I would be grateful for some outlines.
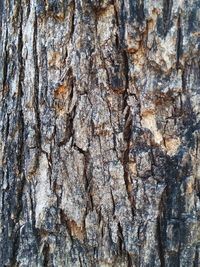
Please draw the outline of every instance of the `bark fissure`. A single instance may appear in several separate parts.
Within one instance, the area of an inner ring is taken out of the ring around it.
[[[177,43],[176,47],[177,51],[176,62],[176,66],[177,70],[179,69],[180,65],[180,59],[182,52],[182,37],[183,39],[182,35],[181,22],[181,14],[179,14],[177,25]]]
[[[133,1],[95,1],[64,0],[10,1],[2,0],[0,4],[0,49],[1,53],[0,84],[0,179],[0,266],[72,266],[76,267],[105,266],[156,266],[199,266],[199,230],[200,182],[198,162],[199,156],[199,102],[200,96],[199,87],[200,81],[198,56],[199,52],[199,4],[197,0],[185,1],[162,0],[150,2],[141,0]]]
[[[169,29],[171,21],[170,20],[171,16],[171,12],[173,4],[173,0],[163,0],[163,25],[164,35],[166,35]]]
[[[39,155],[41,148],[41,126],[40,117],[39,98],[39,72],[38,61],[37,42],[37,16],[35,12],[34,24],[33,41],[33,51],[34,69],[35,72],[34,77],[34,93],[33,97],[34,101],[34,108],[36,119],[36,140],[38,148],[38,155]]]

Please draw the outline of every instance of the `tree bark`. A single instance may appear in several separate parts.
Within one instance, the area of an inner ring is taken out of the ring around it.
[[[200,66],[199,57],[200,25],[199,0],[159,0],[155,1],[131,0],[17,0],[0,0],[0,99],[0,131],[1,135],[0,178],[0,266],[18,266],[22,267],[47,266],[92,266],[165,267],[180,266],[185,267],[200,266],[199,252],[200,248],[200,170],[199,166],[200,152],[199,142],[200,116]]]

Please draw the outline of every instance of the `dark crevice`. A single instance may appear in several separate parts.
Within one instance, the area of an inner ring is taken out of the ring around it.
[[[8,76],[7,78],[8,66],[9,66],[8,61],[8,53],[7,49],[8,39],[8,29],[6,28],[5,44],[4,47],[3,52],[4,50],[3,65],[3,82],[2,80],[3,87],[3,91],[2,93],[4,98],[6,92],[7,82],[8,82],[7,80]]]
[[[75,84],[75,79],[73,75],[73,71],[71,67],[70,67],[67,73],[67,77],[69,86],[71,88],[69,96],[70,102],[72,101],[74,94],[75,87],[74,82]]]
[[[117,28],[119,28],[119,21],[118,12],[115,4],[112,6],[114,6],[115,20]]]
[[[39,71],[38,60],[37,41],[37,15],[35,14],[34,26],[33,39],[33,52],[34,68],[35,72],[34,81],[34,91],[33,95],[34,101],[34,107],[36,118],[37,124],[36,137],[39,151],[38,152],[40,155],[41,145],[41,125],[39,107]]]
[[[50,266],[49,263],[50,265],[50,257],[49,259],[50,249],[49,244],[45,242],[42,253],[43,253],[44,260],[43,263],[45,267]]]
[[[114,216],[115,212],[115,202],[114,197],[112,191],[112,189],[110,189],[111,196],[113,207],[112,215],[113,214]]]
[[[129,83],[129,65],[128,58],[127,54],[125,50],[123,50],[122,53],[123,58],[124,62],[124,68],[123,72],[124,70],[125,85],[125,89],[123,95],[123,109],[124,111],[127,106],[128,93]]]
[[[123,231],[121,226],[119,222],[118,225],[118,229],[117,233],[118,237],[118,241],[119,255],[122,255],[123,253],[124,248],[124,244]]]
[[[4,9],[4,1],[0,1],[0,42],[2,38],[2,27],[4,16],[3,17]]]
[[[87,194],[88,204],[88,209],[93,210],[94,206],[92,195],[92,174],[90,173],[89,164],[90,160],[90,156],[89,152],[84,152],[86,151],[81,150],[83,155],[84,155],[84,174],[83,172],[85,183],[84,181],[85,186],[85,190]],[[86,215],[88,211],[89,210],[86,210]]]
[[[171,16],[171,12],[173,4],[173,0],[163,0],[163,25],[164,35],[165,37],[167,33],[170,26],[171,20],[170,21]]]
[[[165,267],[165,263],[164,250],[163,246],[162,235],[161,224],[160,217],[158,217],[157,220],[157,232],[158,248],[158,252],[160,261],[160,265],[161,267]]]
[[[79,258],[78,256],[79,260],[80,267],[83,267],[82,261],[80,255]]]
[[[30,14],[30,0],[26,0],[27,6],[27,12],[26,17],[28,18]]]
[[[63,139],[58,144],[59,147],[66,145],[69,141],[72,136],[72,138],[74,137],[74,133],[73,124],[74,117],[70,114],[66,122],[66,126],[65,126],[66,128],[65,135]],[[72,145],[74,145],[73,143],[72,141]]]
[[[19,18],[20,23],[18,43],[18,55],[19,73],[19,77],[18,90],[16,110],[17,115],[18,127],[18,137],[16,159],[17,166],[18,170],[17,173],[17,177],[21,179],[18,181],[15,180],[15,204],[16,202],[14,213],[15,214],[14,219],[13,231],[12,235],[13,243],[13,251],[12,260],[11,260],[13,265],[17,266],[17,253],[19,248],[20,238],[19,226],[18,225],[23,208],[23,192],[25,183],[24,168],[24,152],[25,148],[24,139],[24,118],[22,106],[22,102],[23,92],[22,85],[24,78],[24,70],[22,53],[23,47],[22,22],[23,24],[23,11],[21,8],[19,11]]]
[[[65,214],[64,210],[60,209],[60,218],[61,224],[65,226],[69,235],[71,243],[73,240],[72,233],[69,223],[69,219],[68,219],[66,214]]]
[[[118,13],[115,3],[114,5],[114,9],[115,21],[117,29],[116,36],[115,34],[115,39],[116,49],[119,50],[120,48],[119,32],[119,26],[120,28],[119,21]]]
[[[11,266],[19,266],[19,264],[17,260],[17,254],[19,247],[20,239],[19,226],[18,229],[13,228],[15,229],[13,229],[12,238],[13,242],[12,240],[13,244],[11,245],[14,247],[12,247],[13,249],[13,254],[11,260]]]
[[[125,25],[127,17],[127,13],[125,11],[124,4],[124,0],[120,1],[121,4],[119,14],[119,31],[120,41],[121,49],[125,48],[125,37],[124,39],[125,35]]]
[[[176,51],[176,69],[178,70],[180,66],[179,67],[180,63],[180,57],[182,54],[182,43],[183,39],[181,25],[181,15],[179,14],[177,25],[177,36]]]
[[[127,253],[128,266],[126,267],[133,267],[133,265],[131,257],[129,253]]]
[[[76,113],[76,104],[75,104],[71,112],[68,116],[66,120],[65,132],[65,136],[64,136],[63,140],[58,143],[58,146],[62,146],[66,144],[70,139],[72,136],[72,147],[74,144],[74,134],[73,123]],[[69,103],[72,101],[74,93],[74,83],[73,72],[71,68],[69,68],[66,72],[62,78],[63,81],[67,75],[67,83],[70,89],[69,99]]]
[[[78,152],[79,150],[79,153],[83,154],[85,156],[86,155],[86,151],[85,151],[76,145],[76,143],[74,143],[73,146]]]
[[[25,129],[24,122],[24,115],[22,110],[19,110],[18,118],[19,122],[19,128],[18,145],[18,150],[17,159],[18,169],[18,173],[22,174],[23,173],[24,159],[25,161],[24,156],[25,151],[24,136]]]
[[[141,24],[143,23],[145,18],[144,11],[144,4],[143,0],[138,0],[140,1],[136,1],[136,8],[137,22]]]
[[[144,21],[145,16],[144,13],[144,4],[143,0],[134,0],[136,1],[129,0],[130,16],[131,21],[136,21],[140,24],[142,24]]]
[[[183,93],[186,93],[187,80],[186,73],[187,75],[186,70],[187,70],[185,66],[182,72],[182,87]]]
[[[132,116],[131,111],[129,106],[126,114],[125,117],[125,122],[124,131],[123,133],[124,139],[127,143],[127,147],[128,146],[130,145],[130,141],[132,133]]]
[[[117,33],[116,32],[115,39],[116,49],[119,50],[119,38]]]
[[[10,123],[10,116],[11,115],[7,114],[7,119],[5,123],[4,121],[3,130],[3,132],[5,128],[5,140],[7,140],[9,135]]]
[[[41,73],[42,79],[42,88],[40,97],[41,101],[45,102],[46,99],[46,103],[48,103],[48,99],[47,95],[48,91],[48,66],[47,53],[47,49],[46,45],[43,45],[41,48],[41,53],[42,69],[43,69]]]
[[[71,29],[70,34],[70,38],[71,40],[74,33],[75,27],[75,1],[72,1],[71,6],[72,4],[72,9],[71,13],[72,11],[71,22]]]
[[[129,65],[128,58],[127,54],[125,50],[123,50],[123,54],[122,54],[124,61],[124,68],[125,84],[125,91],[126,89],[126,92],[129,87]]]
[[[34,194],[33,190],[32,192],[32,186],[30,182],[29,185],[29,191],[31,211],[31,217],[29,221],[29,223],[31,223],[33,231],[34,233],[36,229],[35,227],[36,223],[35,212],[35,203],[33,198]]]
[[[125,117],[125,123],[123,135],[124,136],[124,140],[126,143],[126,149],[124,152],[123,158],[124,174],[124,180],[128,197],[129,200],[131,205],[132,214],[134,217],[135,212],[134,211],[134,206],[135,206],[134,202],[134,198],[131,191],[132,185],[130,180],[129,179],[129,174],[128,167],[129,159],[130,145],[132,134],[132,123],[133,123],[131,111],[129,106],[128,109],[127,113]]]
[[[198,246],[196,246],[195,255],[193,266],[194,267],[199,267],[199,257]]]

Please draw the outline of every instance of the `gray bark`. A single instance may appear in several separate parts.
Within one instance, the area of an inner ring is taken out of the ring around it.
[[[0,167],[0,266],[76,266],[107,266],[165,267],[180,266],[185,267],[200,266],[199,252],[200,248],[200,170],[199,166],[200,152],[199,142],[200,116],[200,66],[199,62],[200,22],[200,0],[159,0],[155,1],[145,0],[106,0],[102,1],[88,0],[0,0],[0,7],[0,144],[1,148]]]

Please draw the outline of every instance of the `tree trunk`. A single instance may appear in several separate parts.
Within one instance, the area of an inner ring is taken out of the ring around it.
[[[0,163],[0,266],[53,266],[92,267],[97,266],[158,267],[185,267],[200,266],[200,169],[199,165],[200,153],[199,141],[200,135],[200,66],[199,57],[200,25],[199,0],[159,0],[155,1],[131,0],[0,0],[0,7],[0,67],[0,111],[1,152]]]

